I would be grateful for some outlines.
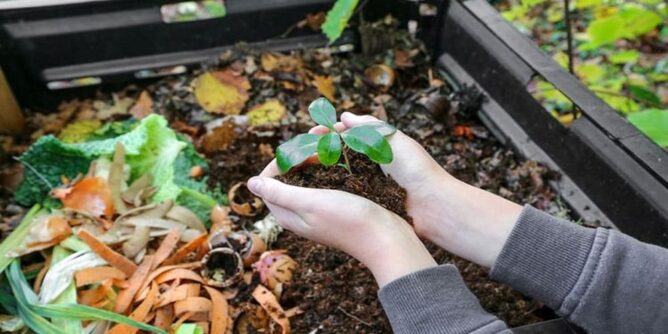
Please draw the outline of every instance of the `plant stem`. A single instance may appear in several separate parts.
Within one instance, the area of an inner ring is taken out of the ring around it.
[[[349,159],[347,153],[347,146],[344,145],[342,152],[342,153],[344,157],[344,162],[345,160],[344,166],[351,176],[352,175],[353,175],[350,165]]]
[[[191,189],[186,187],[182,187],[184,188],[181,188],[182,192],[182,194],[186,195],[197,201],[203,205],[212,208],[218,204],[216,200],[212,198],[207,195]]]
[[[570,14],[570,0],[564,0],[565,4],[564,13],[565,14],[567,38],[567,47],[568,61],[569,59],[568,66],[569,72],[574,75],[574,60],[573,47],[572,24]]]

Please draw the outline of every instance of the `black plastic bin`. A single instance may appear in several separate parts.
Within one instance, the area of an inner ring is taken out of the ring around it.
[[[452,86],[475,85],[488,97],[479,116],[502,142],[512,147],[523,157],[539,161],[561,172],[562,178],[552,184],[576,214],[588,221],[619,229],[643,241],[668,246],[668,153],[654,144],[516,30],[483,0],[445,1],[371,0],[366,5],[364,13],[370,20],[391,13],[405,23],[417,24],[417,33],[431,51],[435,61],[447,73]],[[140,80],[146,72],[192,66],[215,60],[220,53],[241,41],[261,49],[286,50],[326,46],[325,37],[315,33],[300,31],[288,38],[278,37],[308,13],[329,10],[332,0],[226,0],[227,17],[184,23],[165,24],[160,14],[160,5],[176,2],[167,0],[64,0],[54,6],[35,6],[33,0],[0,1],[0,61],[16,96],[23,107],[49,108],[64,98],[90,95],[101,87],[88,86],[54,90],[48,88],[51,82],[74,82],[82,78],[94,78],[107,88]],[[527,90],[528,83],[536,76],[542,77],[566,95],[583,113],[570,127],[564,127],[549,115]],[[564,321],[557,319],[516,329],[517,333],[569,333],[578,331]],[[343,49],[357,47],[359,39],[355,31],[347,31],[335,45]]]

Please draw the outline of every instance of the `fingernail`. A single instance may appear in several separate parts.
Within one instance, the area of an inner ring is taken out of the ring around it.
[[[341,114],[341,118],[345,118],[349,117],[353,115],[351,112],[346,112],[348,111],[344,112]]]
[[[247,185],[248,189],[256,195],[261,197],[261,190],[263,181],[262,178],[255,176],[248,180]]]

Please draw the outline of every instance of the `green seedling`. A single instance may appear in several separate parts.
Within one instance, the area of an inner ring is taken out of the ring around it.
[[[279,146],[276,150],[277,164],[281,173],[286,173],[312,156],[316,154],[320,163],[327,166],[341,165],[351,174],[350,164],[347,154],[348,149],[364,154],[371,160],[380,164],[387,164],[393,161],[393,154],[389,143],[386,137],[396,132],[396,128],[382,121],[368,123],[353,127],[341,132],[337,131],[334,126],[336,122],[336,111],[333,105],[325,98],[321,97],[312,102],[308,108],[311,118],[318,124],[330,129],[329,133],[320,135],[316,134],[300,134]],[[343,164],[338,162],[343,154],[344,160]]]

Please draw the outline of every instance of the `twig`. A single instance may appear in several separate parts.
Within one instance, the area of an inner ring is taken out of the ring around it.
[[[13,157],[13,159],[19,162],[25,166],[38,176],[38,178],[46,184],[49,188],[49,189],[53,189],[55,187],[40,173],[30,164],[22,160],[18,157]]]
[[[374,327],[373,326],[367,322],[349,313],[342,308],[342,307],[339,306],[336,308],[347,316],[370,328]]]
[[[570,0],[564,0],[565,6],[564,11],[566,23],[567,41],[567,53],[569,62],[568,63],[568,68],[570,73],[574,75],[574,65],[573,44],[572,27],[572,23],[570,15]]]

